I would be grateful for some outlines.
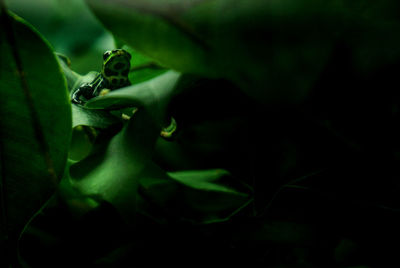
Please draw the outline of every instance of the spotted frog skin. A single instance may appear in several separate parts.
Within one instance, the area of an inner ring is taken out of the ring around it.
[[[101,72],[89,83],[85,83],[79,86],[74,92],[71,98],[71,101],[76,104],[84,104],[88,100],[94,97],[99,96],[104,89],[112,90],[131,85],[128,76],[130,68],[130,63],[131,55],[126,51],[122,49],[116,49],[111,51],[106,51],[103,55],[103,64]]]

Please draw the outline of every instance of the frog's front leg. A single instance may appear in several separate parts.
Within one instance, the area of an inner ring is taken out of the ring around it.
[[[82,84],[72,95],[71,100],[73,103],[82,105],[86,102],[93,97],[93,87],[91,84],[85,83],[86,84]]]

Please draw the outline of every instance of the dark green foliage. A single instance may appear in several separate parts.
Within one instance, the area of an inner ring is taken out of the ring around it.
[[[400,161],[399,124],[400,95],[397,90],[400,53],[400,29],[399,4],[395,1],[242,0],[117,0],[113,1],[93,0],[65,2],[61,0],[56,4],[66,9],[65,17],[59,20],[59,25],[71,25],[57,34],[45,20],[31,17],[55,48],[50,47],[41,35],[23,20],[2,8],[0,30],[0,92],[1,264],[17,266],[65,265],[108,266],[162,266],[258,265],[262,267],[368,267],[399,266],[400,187],[398,182]],[[102,50],[114,49],[105,39],[112,36],[117,48],[123,48],[131,54],[130,85],[91,99],[83,105],[70,104],[69,97],[81,84],[91,82],[101,67]],[[73,14],[87,17],[80,26]],[[86,29],[91,33],[81,40],[78,33]],[[22,7],[10,3],[11,9],[24,11]],[[88,60],[83,54],[96,56],[95,61]],[[70,34],[73,27],[79,28],[76,36]],[[74,11],[67,15],[67,7]]]
[[[0,134],[1,200],[2,248],[13,247],[16,238],[28,221],[53,193],[62,177],[67,157],[68,144],[70,140],[71,126],[71,113],[65,81],[59,68],[56,59],[47,43],[43,41],[41,36],[20,18],[12,14],[8,14],[2,11],[1,15],[0,40],[0,53],[1,57],[0,74],[0,96],[1,100],[0,117]],[[36,64],[40,62],[40,69]],[[10,251],[7,255],[13,255]]]

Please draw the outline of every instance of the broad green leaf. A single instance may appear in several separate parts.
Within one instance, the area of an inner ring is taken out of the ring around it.
[[[82,194],[89,196],[95,196],[102,200],[108,201],[117,208],[127,221],[132,221],[136,212],[136,193],[139,181],[141,177],[150,175],[156,173],[163,174],[151,161],[152,148],[159,133],[158,129],[150,118],[146,110],[141,109],[132,117],[122,130],[100,149],[80,162],[73,164],[70,169],[70,184]]]
[[[278,100],[291,101],[304,100],[331,56],[331,51],[338,40],[344,42],[354,53],[355,64],[362,68],[388,63],[400,58],[399,38],[389,32],[400,27],[400,23],[393,12],[398,6],[395,1],[386,1],[382,2],[358,0],[347,3],[336,0],[325,1],[307,0],[197,0],[193,1],[177,0],[160,1],[154,0],[86,0],[96,15],[112,33],[131,46],[143,53],[155,59],[163,65],[182,72],[204,75],[208,77],[223,77],[235,82],[247,93],[263,102],[270,102]]]
[[[162,126],[165,126],[166,118],[166,113],[170,99],[174,94],[177,89],[178,85],[182,80],[181,74],[174,71],[169,71],[165,73],[145,82],[119,89],[111,92],[104,96],[94,98],[87,103],[85,107],[97,109],[112,109],[128,107],[145,107],[152,118],[156,123]]]
[[[72,123],[73,127],[80,126],[87,126],[99,128],[105,128],[114,124],[120,123],[122,121],[116,117],[105,111],[97,110],[89,110],[73,104],[72,107]]]
[[[303,98],[313,84],[326,61],[331,49],[331,35],[320,22],[320,29],[316,29],[314,20],[321,16],[318,9],[310,9],[308,1],[277,1],[243,0],[236,1],[228,0],[200,1],[151,1],[119,0],[115,1],[95,0],[86,0],[98,17],[111,32],[134,48],[155,59],[165,66],[184,72],[200,74],[209,77],[222,77],[233,81],[239,85],[249,94],[261,101],[280,99],[297,100]],[[327,10],[331,4],[325,4]],[[331,16],[324,20],[329,20]]]
[[[5,215],[8,229],[14,232],[19,232],[23,226],[53,193],[64,172],[71,135],[71,111],[66,82],[62,74],[61,69],[50,47],[40,34],[22,19],[12,14],[7,17],[3,14],[2,21],[0,25],[0,53],[1,57],[0,72],[0,136],[1,198],[5,201],[6,211]]]
[[[120,133],[113,137],[105,146],[98,148],[90,155],[83,160],[71,165],[69,185],[85,196],[94,196],[100,200],[105,200],[115,206],[127,222],[133,223],[136,212],[144,213],[155,219],[163,221],[175,221],[184,220],[203,224],[227,220],[251,202],[250,189],[241,183],[237,184],[226,170],[183,171],[167,173],[154,164],[151,157],[156,139],[159,134],[159,130],[145,109],[139,109],[132,117]]]

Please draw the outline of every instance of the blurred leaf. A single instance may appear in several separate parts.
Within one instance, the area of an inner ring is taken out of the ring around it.
[[[169,172],[168,174],[170,177],[184,186],[181,202],[187,206],[185,210],[187,213],[186,218],[192,221],[204,223],[211,223],[229,220],[234,215],[250,203],[252,199],[249,193],[252,190],[240,182],[236,182],[227,170],[216,169],[214,170],[199,170],[189,171]]]
[[[356,252],[358,246],[355,242],[350,239],[349,239],[343,238],[345,239],[341,239],[334,251],[334,253],[335,261],[338,263],[342,263],[349,259],[354,252]]]
[[[93,15],[83,0],[37,0],[33,1],[27,0],[10,0],[8,4],[8,8],[17,14],[29,21],[51,44],[55,51],[63,53],[69,56],[72,60],[72,67],[81,74],[95,69],[102,62],[102,58],[97,57],[105,50],[114,48],[113,40],[111,34],[105,30],[99,22]]]
[[[104,96],[94,98],[87,102],[86,107],[97,109],[112,109],[130,107],[145,107],[153,120],[161,126],[165,126],[164,122],[166,121],[166,113],[170,99],[174,95],[178,85],[182,80],[181,74],[174,71],[169,71],[165,73],[145,82],[113,91]]]
[[[169,70],[164,68],[158,67],[151,62],[148,63],[144,63],[143,65],[139,66],[133,67],[133,71],[131,71],[129,75],[130,81],[132,81],[132,84],[137,84],[154,78],[158,76],[163,74]]]
[[[249,204],[252,200],[249,194],[252,190],[242,183],[234,180],[228,171],[220,169],[215,169],[211,170],[193,170],[173,172],[167,173],[170,178],[162,178],[146,177],[141,180],[140,184],[141,190],[140,192],[144,198],[139,205],[139,211],[152,217],[160,221],[188,221],[199,224],[206,224],[225,221],[230,219],[234,215]]]
[[[232,1],[228,0],[208,1],[138,1],[120,0],[111,2],[103,0],[87,0],[91,8],[108,29],[125,42],[164,65],[180,71],[230,79],[239,85],[249,94],[261,101],[267,101],[275,99],[295,100],[302,99],[311,87],[325,63],[331,50],[332,33],[325,27],[326,21],[333,24],[338,20],[332,12],[326,12],[332,7],[331,3],[310,8],[310,1],[276,1],[268,2],[257,0]],[[317,27],[315,21],[323,20]],[[322,15],[320,11],[328,14]]]
[[[67,84],[69,92],[70,91],[72,91],[76,85],[82,78],[82,76],[75,72],[70,69],[71,62],[69,58],[65,55],[57,52],[55,52],[55,56],[56,55],[63,73],[66,79]]]
[[[255,241],[263,243],[269,243],[303,245],[313,244],[316,239],[316,232],[311,224],[298,223],[293,221],[265,220],[264,221],[254,222],[252,223],[248,222],[248,225],[241,226],[237,226],[232,235],[234,241]]]
[[[62,70],[67,82],[68,89],[72,94],[81,84],[86,83],[90,83],[96,77],[98,73],[94,71],[90,71],[85,75],[81,75],[77,73],[71,69],[71,61],[66,55],[59,53],[55,53],[60,64]]]
[[[223,77],[235,82],[250,95],[263,102],[276,100],[297,101],[304,99],[325,66],[337,41],[344,41],[354,53],[355,66],[362,69],[388,63],[400,57],[399,38],[389,32],[400,27],[399,21],[393,12],[398,6],[395,1],[374,2],[361,0],[343,3],[335,0],[322,2],[314,0],[276,0],[272,1],[254,0],[215,0],[211,1],[199,0],[194,1],[118,0],[114,1],[98,0],[86,0],[96,15],[112,33],[131,46],[168,67],[184,72],[200,74],[210,77]]]
[[[7,18],[3,13],[0,28],[0,53],[1,57],[0,72],[0,140],[1,177],[2,183],[1,194],[6,206],[5,214],[7,226],[11,231],[19,232],[23,226],[53,193],[64,171],[71,134],[71,111],[66,83],[57,60],[47,42],[40,36],[38,32],[20,18],[12,14]]]
[[[125,45],[122,48],[128,51],[132,55],[131,66],[131,70],[129,74],[129,78],[132,84],[137,84],[153,78],[164,73],[168,70],[158,65],[155,61],[148,57],[140,53],[136,50],[129,46]]]

